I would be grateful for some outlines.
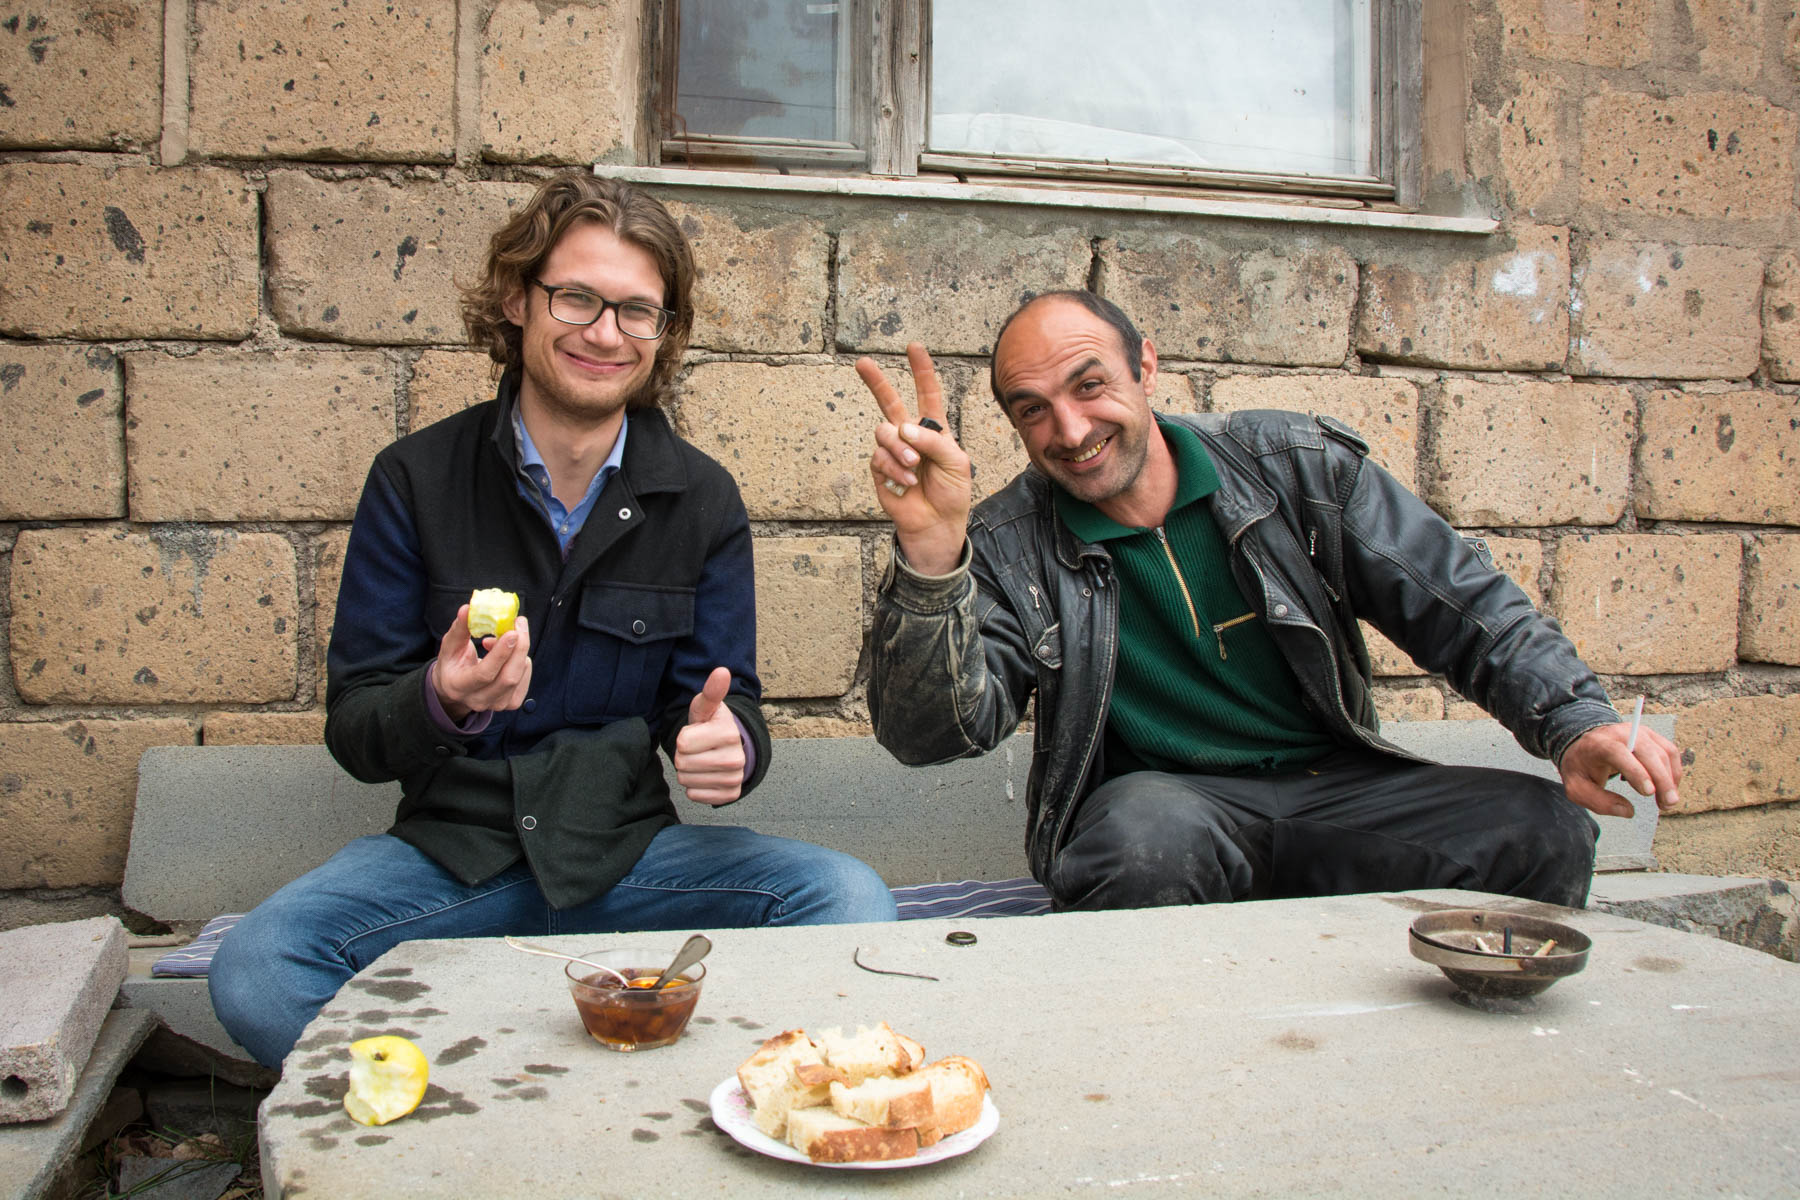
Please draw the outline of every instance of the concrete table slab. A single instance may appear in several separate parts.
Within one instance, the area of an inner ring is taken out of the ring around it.
[[[601,1049],[584,1035],[555,962],[521,957],[494,940],[404,943],[351,982],[308,1030],[260,1114],[267,1195],[834,1196],[872,1185],[893,1196],[1464,1194],[1630,1196],[1724,1192],[1757,1195],[1800,1193],[1800,966],[1726,943],[1595,911],[1575,912],[1469,893],[1430,892],[968,922],[977,945],[946,945],[953,922],[712,932],[716,945],[696,1022],[675,1047],[626,1056]],[[859,1176],[766,1158],[737,1146],[709,1120],[706,1098],[768,1034],[885,1021],[923,1042],[932,1057],[961,1053],[981,1061],[993,1081],[999,1131],[971,1154],[927,1167]],[[1419,911],[1479,905],[1554,916],[1594,938],[1588,970],[1548,990],[1531,1014],[1496,1016],[1453,1003],[1447,980],[1408,954],[1406,928]],[[349,1040],[386,1031],[412,1037],[433,1061],[432,1087],[418,1112],[378,1130],[354,1125],[341,1111]],[[565,949],[677,943],[679,934],[550,939]],[[866,973],[850,962],[857,945],[869,965],[936,975],[938,982]]]
[[[92,1123],[104,1107],[120,1074],[157,1024],[154,1015],[136,1010],[115,1010],[106,1014],[67,1107],[54,1117],[43,1121],[0,1127],[0,1200],[37,1200],[56,1182],[59,1171],[78,1153]]]
[[[0,1053],[0,1123],[38,1121],[55,1116],[68,1105],[103,1022],[127,970],[127,936],[118,919],[108,916],[72,922],[24,927],[0,933]]]

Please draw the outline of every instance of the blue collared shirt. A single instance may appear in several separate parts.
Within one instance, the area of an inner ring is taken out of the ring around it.
[[[513,419],[520,455],[520,469],[534,487],[528,490],[523,479],[520,483],[520,492],[529,501],[534,503],[548,520],[566,559],[570,543],[579,532],[608,481],[621,467],[629,424],[629,415],[622,421],[611,452],[594,476],[581,501],[572,509],[567,509],[553,494],[550,475],[538,449],[526,429],[520,414],[515,407]]]

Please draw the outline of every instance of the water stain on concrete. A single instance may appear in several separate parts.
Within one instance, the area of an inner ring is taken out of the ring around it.
[[[446,1066],[458,1063],[472,1057],[487,1045],[486,1040],[478,1036],[471,1036],[460,1041],[440,1052],[435,1061],[436,1066]]]
[[[348,1078],[340,1074],[310,1076],[302,1086],[308,1095],[341,1102],[348,1091]]]
[[[717,1023],[716,1018],[704,1016],[696,1016],[692,1018],[690,1023],[696,1025],[712,1025]]]
[[[523,1081],[515,1078],[500,1077],[490,1078],[490,1082],[499,1087],[504,1088],[511,1088],[519,1086]]]
[[[1633,966],[1637,969],[1655,973],[1675,973],[1684,969],[1685,964],[1680,960],[1657,956],[1641,956],[1633,960]]]
[[[650,1143],[660,1140],[660,1135],[652,1131],[644,1129],[633,1129],[631,1136],[633,1141],[641,1143]]]
[[[472,1115],[481,1111],[480,1106],[468,1100],[462,1093],[450,1091],[436,1084],[428,1084],[421,1106],[414,1110],[409,1119],[429,1122],[450,1115]]]
[[[274,1106],[266,1110],[272,1115],[291,1116],[299,1118],[311,1118],[325,1116],[341,1111],[341,1102],[336,1104],[323,1101],[309,1101]]]
[[[372,973],[377,978],[395,978],[408,977],[413,974],[413,968],[407,967],[394,967]]]
[[[548,1064],[526,1064],[524,1068],[525,1072],[535,1075],[545,1075],[554,1076],[567,1074],[570,1069],[566,1067]]]
[[[1273,1045],[1285,1049],[1297,1051],[1313,1051],[1318,1049],[1318,1041],[1312,1037],[1295,1031],[1288,1031],[1271,1040]]]
[[[351,1036],[353,1042],[379,1036],[394,1036],[414,1040],[420,1036],[417,1031],[400,1026],[387,1024],[374,1026],[360,1026],[353,1028]]]
[[[639,1115],[643,1118],[659,1122],[665,1122],[672,1119],[673,1114],[669,1112],[646,1112]]]
[[[347,1043],[350,1039],[343,1030],[327,1028],[312,1036],[296,1043],[295,1049],[303,1051],[319,1050],[336,1044]]]
[[[740,1016],[734,1016],[729,1019],[730,1023],[738,1026],[743,1029],[750,1031],[760,1030],[766,1027],[763,1024]]]
[[[348,986],[399,1003],[410,1003],[431,990],[429,986],[420,982],[393,979],[379,981],[364,979],[353,979]]]
[[[356,1138],[356,1144],[363,1146],[374,1146],[383,1144],[393,1139],[387,1136],[371,1134]]]
[[[683,1099],[681,1103],[690,1110],[699,1113],[706,1114],[710,1114],[710,1107],[706,1102],[690,1098]]]

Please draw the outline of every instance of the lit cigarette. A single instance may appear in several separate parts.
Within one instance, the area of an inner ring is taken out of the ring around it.
[[[1627,754],[1633,753],[1641,724],[1641,720],[1643,712],[1644,699],[1641,694],[1636,701],[1628,739]]]

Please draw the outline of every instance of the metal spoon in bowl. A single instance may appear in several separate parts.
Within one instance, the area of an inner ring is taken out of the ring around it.
[[[506,945],[517,951],[579,963],[609,974],[618,980],[621,987],[630,986],[624,976],[614,969],[577,956],[523,942],[509,935],[502,938]]]
[[[705,957],[713,949],[711,941],[704,934],[694,934],[685,943],[672,961],[657,978],[652,986],[652,990],[660,989],[669,981],[679,976],[685,970]]]

